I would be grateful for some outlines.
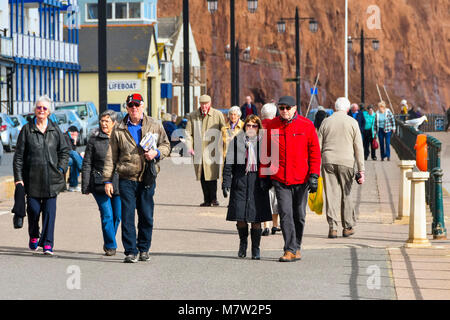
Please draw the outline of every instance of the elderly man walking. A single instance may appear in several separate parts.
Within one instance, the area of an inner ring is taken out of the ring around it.
[[[137,256],[139,251],[139,261],[148,261],[153,229],[153,224],[155,180],[158,168],[157,162],[168,156],[170,151],[170,144],[164,128],[152,118],[144,114],[144,102],[141,94],[130,94],[127,98],[126,102],[128,114],[115,128],[111,134],[103,170],[103,175],[105,183],[105,192],[111,199],[114,193],[112,181],[115,171],[119,176],[119,189],[122,205],[122,240],[125,251],[124,263],[134,263],[138,261]],[[156,147],[145,150],[140,144],[142,139],[152,133]],[[135,215],[136,208],[138,217],[138,233],[136,238]],[[146,174],[151,167],[151,175]]]
[[[360,184],[364,182],[364,152],[360,129],[358,122],[352,117],[346,116],[350,106],[350,101],[346,98],[338,98],[335,104],[336,113],[324,120],[319,130],[319,139],[322,155],[322,174],[324,183],[326,202],[326,210],[327,220],[329,224],[329,238],[337,238],[337,231],[339,216],[342,220],[343,232],[343,237],[348,237],[354,234],[354,227],[356,222],[355,209],[351,197],[351,191],[355,173],[354,168],[356,163],[357,171],[357,180]]]
[[[284,240],[284,254],[278,261],[283,262],[290,262],[302,259],[300,252],[305,223],[306,209],[308,191],[317,192],[318,181],[320,170],[320,149],[316,131],[312,122],[298,114],[295,98],[288,96],[280,97],[278,104],[280,116],[275,118],[267,124],[267,130],[266,151],[262,151],[270,158],[262,161],[261,177],[264,190],[269,190],[272,184],[275,188],[276,197],[278,201],[278,205],[281,227]]]
[[[205,207],[214,206],[218,206],[217,195],[217,181],[220,175],[220,165],[223,161],[223,151],[222,128],[226,125],[225,120],[221,112],[211,107],[211,97],[203,94],[200,98],[200,108],[194,111],[187,116],[188,122],[186,126],[186,143],[189,154],[194,157],[194,167],[197,180],[200,180],[204,197],[204,201],[200,206]]]

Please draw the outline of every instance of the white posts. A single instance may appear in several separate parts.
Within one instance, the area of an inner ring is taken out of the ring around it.
[[[405,247],[409,248],[426,247],[431,247],[431,244],[427,237],[426,226],[426,213],[425,190],[425,183],[429,178],[429,172],[421,172],[409,172],[405,175],[411,182],[411,214],[409,226],[409,238],[406,243]]]
[[[397,222],[402,223],[408,223],[410,215],[411,191],[411,182],[406,176],[407,172],[412,172],[412,170],[415,165],[415,161],[411,160],[401,160],[398,165],[400,169],[400,189],[399,198],[398,211]]]

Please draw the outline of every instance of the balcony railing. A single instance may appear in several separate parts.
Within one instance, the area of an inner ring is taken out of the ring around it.
[[[190,68],[190,84],[193,86],[206,86],[206,70],[205,66],[195,66]],[[174,66],[172,75],[173,83],[174,86],[179,86],[183,84],[184,77],[183,72],[183,67],[181,66]]]
[[[45,60],[53,62],[61,62],[78,64],[78,45],[61,41],[46,39],[33,35],[29,35],[14,33],[12,38],[14,51],[13,53],[15,57],[30,59]]]
[[[0,55],[3,56],[8,57],[12,57],[13,55],[13,43],[12,38],[1,36],[0,37]]]

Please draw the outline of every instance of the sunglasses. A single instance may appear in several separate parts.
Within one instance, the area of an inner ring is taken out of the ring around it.
[[[36,106],[37,111],[38,110],[42,110],[47,111],[48,109],[48,107],[42,106]]]
[[[279,106],[279,110],[282,111],[284,111],[286,109],[288,111],[293,107],[289,106]]]
[[[251,128],[257,128],[260,127],[256,124],[251,125],[253,124],[247,124],[246,127]]]
[[[137,107],[135,108],[140,107],[140,104],[139,103],[131,102],[126,106],[129,108],[130,108]]]

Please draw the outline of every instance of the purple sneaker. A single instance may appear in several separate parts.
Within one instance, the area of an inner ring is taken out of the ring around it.
[[[38,244],[39,238],[30,238],[29,242],[29,246],[30,250],[35,251],[38,249]]]
[[[43,253],[46,255],[53,255],[53,251],[51,246],[49,245],[45,245],[43,249]]]

